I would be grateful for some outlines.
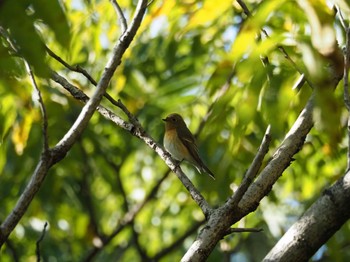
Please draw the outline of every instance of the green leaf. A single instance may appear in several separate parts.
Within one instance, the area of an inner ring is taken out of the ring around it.
[[[55,0],[50,0],[49,2],[45,0],[30,0],[29,3],[33,5],[35,12],[34,17],[38,19],[42,19],[42,21],[52,29],[58,42],[60,43],[62,47],[66,48],[69,46],[70,38],[70,28],[66,18],[66,16],[59,1]]]
[[[9,35],[17,50],[19,55],[23,56],[34,69],[34,71],[38,76],[45,77],[49,77],[49,71],[46,65],[45,60],[46,53],[45,46],[39,36],[34,26],[34,22],[33,18],[27,15],[25,6],[21,1],[16,1],[6,0],[2,5],[0,11],[0,22],[8,31]]]

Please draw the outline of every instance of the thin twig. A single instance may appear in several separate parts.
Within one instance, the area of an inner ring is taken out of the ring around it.
[[[121,8],[116,0],[110,0],[119,18],[120,23],[122,31],[122,35],[126,31],[128,27],[127,25],[127,21],[123,12]]]
[[[48,154],[49,149],[48,136],[47,128],[48,126],[48,122],[46,110],[41,94],[40,89],[39,89],[32,70],[29,64],[26,59],[22,56],[21,57],[24,63],[28,74],[30,78],[35,91],[36,91],[38,98],[39,106],[42,114],[43,120],[42,128],[43,130],[43,140],[44,138],[43,145],[44,145],[43,154]],[[0,26],[0,33],[6,40],[10,46],[16,54],[19,54],[17,48],[10,37],[9,36],[7,32],[4,28]]]
[[[8,239],[6,242],[6,248],[8,251],[9,254],[10,252],[12,256],[12,260],[11,261],[15,262],[19,262],[20,260],[18,253],[16,249],[17,247],[18,249],[17,245],[15,245]]]
[[[49,151],[48,132],[48,121],[46,108],[39,88],[32,70],[29,64],[25,59],[24,62],[27,72],[30,77],[32,84],[37,95],[37,97],[42,116],[43,121],[42,125],[43,137],[43,143],[44,147],[43,154],[47,154]]]
[[[103,239],[104,236],[101,233],[98,221],[98,215],[97,215],[94,203],[92,196],[91,184],[89,180],[90,176],[94,171],[91,165],[91,160],[88,158],[90,157],[81,140],[79,140],[78,144],[83,159],[84,159],[85,163],[82,167],[82,177],[78,181],[80,189],[78,195],[80,198],[82,206],[86,209],[88,214],[89,220],[89,226],[91,233],[98,237],[99,239]]]
[[[349,81],[348,77],[350,65],[350,28],[346,28],[346,44],[344,58],[344,74],[343,78],[344,88],[344,103],[348,111],[349,114],[350,112],[350,106],[349,85]],[[348,116],[347,130],[348,140],[348,144],[347,163],[347,170],[349,170],[350,168],[350,116]]]
[[[53,71],[51,73],[51,79],[60,85],[66,90],[76,99],[86,104],[89,99],[89,98],[85,93],[75,86],[67,81],[64,77]],[[122,118],[115,114],[110,110],[100,105],[97,107],[97,111],[106,118],[110,120],[116,124],[118,126],[128,131],[129,131],[133,130],[134,126],[126,121],[125,122]]]
[[[46,50],[49,55],[60,63],[68,69],[75,72],[80,73],[83,75],[95,86],[97,85],[97,81],[83,68],[78,65],[73,66],[68,63],[63,59],[55,53],[48,47],[46,45]]]
[[[46,227],[47,229],[48,224],[49,223],[45,222],[42,233],[39,239],[37,240],[36,245],[36,252],[37,262],[40,262],[41,258],[40,251],[40,244],[44,238],[46,231]]]
[[[249,17],[251,16],[251,13],[248,8],[244,2],[245,1],[239,0],[237,0],[238,3],[242,8],[245,14]]]
[[[350,112],[350,105],[349,86],[348,81],[349,81],[348,77],[350,64],[350,30],[348,27],[346,30],[346,43],[344,59],[345,66],[344,67],[344,90],[344,99],[345,105],[349,112]]]
[[[78,65],[72,66],[74,65],[71,65],[47,47],[46,48],[46,49],[49,55],[60,63],[68,69],[75,72],[80,73],[84,76],[89,80],[89,82],[95,86],[97,86],[97,81],[83,68]],[[104,95],[110,103],[118,107],[119,107],[119,103],[110,95],[109,95],[106,91]]]
[[[343,15],[341,10],[338,5],[335,5],[335,8],[339,16],[339,19],[344,30],[346,31],[348,27],[347,23]]]
[[[264,230],[261,228],[231,228],[226,231],[226,235],[229,235],[235,233],[253,232],[261,232]]]
[[[343,82],[344,88],[343,92],[344,104],[348,111],[348,115],[350,112],[350,105],[349,84],[349,79],[350,57],[350,29],[342,14],[342,12],[340,8],[336,5],[336,9],[339,15],[339,19],[344,30],[346,35],[346,41],[344,51],[344,65]],[[350,168],[350,114],[348,117],[347,128],[348,143],[347,162],[347,172]]]
[[[264,159],[264,158],[268,151],[271,140],[270,129],[270,125],[269,125],[266,130],[263,139],[256,155],[255,156],[253,161],[251,165],[247,171],[242,182],[238,188],[226,203],[225,205],[230,206],[232,210],[233,209],[237,206],[239,202],[242,198],[244,194],[247,190],[252,182],[253,182],[255,177],[256,177]]]

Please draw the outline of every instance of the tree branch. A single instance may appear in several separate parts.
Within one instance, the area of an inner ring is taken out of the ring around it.
[[[119,99],[120,107],[125,113],[128,117],[130,122],[133,124],[135,129],[133,131],[134,135],[143,141],[157,153],[165,162],[169,167],[177,176],[188,191],[193,199],[198,205],[202,210],[203,214],[208,218],[212,210],[212,209],[204,198],[198,190],[197,190],[192,183],[183,172],[181,168],[171,157],[159,144],[155,142],[153,138],[148,135],[142,127],[137,120],[122,103]]]
[[[92,261],[92,260],[102,249],[104,247],[110,243],[114,238],[117,235],[127,226],[129,226],[133,222],[137,215],[142,209],[150,200],[154,198],[160,187],[160,186],[170,173],[168,170],[162,177],[161,179],[157,181],[157,182],[152,189],[141,203],[137,204],[133,207],[128,209],[130,210],[124,215],[124,216],[118,223],[118,224],[111,234],[105,237],[101,246],[95,247],[88,251],[86,257],[81,261],[89,262],[87,261]]]
[[[262,261],[268,262],[273,261],[284,261],[288,262],[297,261],[307,261],[320,247],[323,244],[350,218],[350,173],[348,170],[344,177],[340,178],[335,184],[324,192],[324,193],[284,235]]]
[[[126,31],[128,26],[127,27],[127,22],[123,12],[118,3],[116,0],[110,0],[119,18],[120,23],[121,27],[122,31],[121,29],[122,33],[124,33]]]
[[[139,0],[131,25],[125,33],[121,37],[118,42],[115,46],[113,50],[112,56],[109,60],[107,64],[95,91],[93,95],[86,104],[83,108],[77,119],[70,129],[65,135],[57,144],[52,150],[55,157],[53,161],[55,162],[60,160],[64,157],[67,152],[73,145],[77,139],[82,133],[100,102],[117,67],[121,62],[121,58],[133,39],[140,24],[146,9],[147,4],[146,0]]]
[[[63,138],[59,141],[55,147],[50,150],[48,155],[42,155],[30,180],[11,213],[6,218],[0,227],[0,247],[1,247],[20,220],[25,213],[29,205],[41,186],[51,166],[63,159],[67,153],[83,132],[92,116],[99,104],[118,65],[121,63],[121,59],[126,50],[135,36],[144,15],[147,5],[147,0],[139,0],[136,9],[133,19],[129,28],[121,37],[113,49],[112,55],[107,64],[100,80],[94,93],[83,108],[81,112],[73,125]]]
[[[257,208],[262,198],[268,194],[271,190],[273,185],[282,174],[284,170],[288,167],[293,159],[294,154],[300,151],[306,136],[313,125],[312,117],[313,107],[313,98],[311,98],[286,136],[286,137],[276,151],[271,160],[262,171],[257,179],[252,183],[239,202],[236,208],[233,210],[231,205],[226,204],[213,211],[206,226],[202,229],[197,238],[181,260],[183,262],[204,261],[209,255],[218,242],[223,238],[230,226],[237,222],[242,218]]]
[[[344,91],[344,103],[347,109],[349,115],[350,109],[350,105],[349,84],[349,79],[348,77],[350,65],[350,28],[346,28],[346,44],[344,58],[344,74],[343,79]],[[348,144],[347,163],[347,170],[350,170],[350,116],[348,116],[347,130],[348,140]]]
[[[36,252],[37,262],[40,262],[41,261],[40,248],[40,244],[43,240],[46,232],[46,227],[47,229],[48,224],[49,223],[45,222],[42,232],[42,233],[39,239],[37,240],[36,245]]]
[[[226,235],[229,235],[235,233],[239,233],[250,232],[254,233],[261,232],[264,230],[261,228],[230,228],[226,231]]]
[[[265,133],[264,137],[256,155],[251,165],[246,173],[244,178],[242,182],[238,188],[226,203],[226,205],[232,207],[230,208],[234,209],[242,198],[244,194],[247,190],[257,175],[266,154],[267,154],[271,140],[270,130],[270,126],[268,126]]]
[[[42,114],[42,119],[43,143],[43,154],[48,154],[49,150],[48,133],[47,129],[48,127],[48,123],[47,112],[42,97],[40,90],[35,79],[35,77],[29,64],[25,59],[24,61],[27,72],[30,77],[33,87],[37,95],[38,99],[39,106]]]
[[[102,115],[111,120],[119,126],[129,131],[133,135],[137,137],[143,141],[158,154],[178,177],[185,187],[189,192],[191,196],[199,206],[202,210],[205,216],[207,217],[211,211],[211,208],[199,191],[198,191],[176,163],[158,143],[150,136],[146,132],[138,121],[136,117],[130,112],[120,100],[114,102],[128,117],[131,124],[126,122],[109,110],[103,107],[104,106],[99,106],[97,109]],[[56,82],[60,84],[68,91],[72,94],[72,96],[81,101],[84,102],[88,101],[88,96],[84,94],[84,93],[55,72],[52,72],[52,79]]]
[[[80,73],[84,76],[95,86],[97,85],[97,83],[95,79],[83,68],[78,65],[73,66],[68,63],[63,59],[55,53],[48,47],[46,45],[46,50],[49,55],[60,63],[68,69],[75,72]]]

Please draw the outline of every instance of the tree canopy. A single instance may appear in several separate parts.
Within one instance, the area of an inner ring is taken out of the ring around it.
[[[46,261],[183,261],[195,241],[213,221],[220,212],[226,203],[233,202],[229,226],[222,229],[242,228],[242,232],[236,231],[218,234],[218,242],[208,244],[208,261],[261,261],[295,222],[320,198],[333,190],[329,187],[343,179],[348,179],[349,159],[348,111],[350,104],[347,73],[350,54],[349,26],[350,6],[346,1],[278,1],[215,1],[211,0],[195,1],[116,1],[86,0],[16,1],[0,1],[0,219],[1,261],[33,261],[42,258]],[[164,130],[163,118],[174,112],[181,114],[196,138],[202,159],[215,174],[215,180],[200,173],[185,161],[179,166],[162,149]],[[350,258],[349,241],[350,237],[349,213],[345,211],[343,225],[330,239],[326,238],[313,256],[314,261],[345,261]],[[276,160],[285,166],[274,175],[272,163]],[[262,197],[246,206],[256,189]],[[267,146],[256,166],[253,161],[259,155],[261,146]],[[238,194],[240,185],[247,185],[239,198]],[[24,202],[29,208],[13,209]],[[306,121],[311,120],[299,128],[296,121]],[[298,141],[293,134],[301,134]],[[245,179],[252,172],[252,179]]]

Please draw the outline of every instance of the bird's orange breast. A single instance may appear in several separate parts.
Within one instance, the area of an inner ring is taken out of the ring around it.
[[[184,159],[188,160],[190,158],[189,151],[178,137],[176,129],[170,129],[172,130],[168,130],[165,132],[164,141],[164,146],[165,148],[175,159],[180,161]]]

